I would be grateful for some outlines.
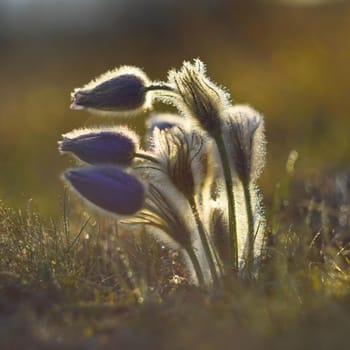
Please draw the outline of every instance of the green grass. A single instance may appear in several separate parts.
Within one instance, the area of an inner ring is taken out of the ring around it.
[[[156,349],[301,349],[339,347],[346,341],[350,322],[350,266],[345,245],[343,249],[332,240],[332,229],[321,214],[318,224],[312,217],[322,206],[314,206],[303,214],[296,214],[304,202],[289,194],[290,176],[286,175],[276,191],[275,202],[271,208],[267,238],[267,252],[256,281],[244,282],[228,276],[221,289],[208,292],[186,284],[181,265],[175,253],[167,250],[141,231],[132,234],[125,228],[108,219],[94,215],[90,217],[78,203],[69,204],[67,198],[63,205],[63,218],[58,222],[43,220],[28,207],[25,211],[13,210],[2,204],[0,210],[0,349],[62,349],[93,349],[97,348]],[[297,204],[286,205],[286,196]]]

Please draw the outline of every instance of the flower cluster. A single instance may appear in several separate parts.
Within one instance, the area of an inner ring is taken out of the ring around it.
[[[79,196],[97,208],[120,218],[124,224],[143,225],[145,231],[153,235],[171,248],[181,251],[190,282],[204,287],[215,286],[221,283],[223,275],[234,273],[251,278],[255,275],[257,265],[262,255],[264,235],[264,219],[257,184],[265,159],[265,142],[263,117],[249,106],[232,104],[228,93],[208,78],[203,62],[197,59],[192,62],[184,62],[181,70],[170,70],[167,81],[161,82],[151,81],[141,69],[125,66],[107,73],[83,87],[75,89],[72,95],[72,109],[84,109],[109,115],[127,115],[150,109],[155,100],[174,106],[179,114],[164,113],[152,114],[146,122],[147,136],[142,146],[139,136],[126,127],[117,126],[81,129],[65,134],[59,144],[59,150],[63,153],[69,153],[87,165],[66,171],[62,177]]]

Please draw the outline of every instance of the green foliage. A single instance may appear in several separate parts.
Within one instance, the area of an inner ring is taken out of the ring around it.
[[[1,205],[0,210],[0,274],[2,278],[1,290],[4,296],[11,298],[11,291],[14,287],[21,293],[33,295],[38,292],[46,292],[48,298],[63,297],[64,301],[72,302],[81,300],[93,302],[97,301],[114,303],[121,300],[133,303],[144,300],[149,289],[153,291],[154,297],[164,292],[158,288],[165,288],[165,279],[172,267],[164,262],[165,257],[170,253],[162,248],[153,240],[140,232],[133,235],[118,228],[116,224],[100,218],[98,223],[84,212],[81,218],[70,218],[65,200],[63,220],[58,224],[53,221],[46,223],[36,214],[32,212],[29,206],[25,212],[14,210]]]

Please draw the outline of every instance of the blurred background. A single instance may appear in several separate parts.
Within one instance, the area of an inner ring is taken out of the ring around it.
[[[152,79],[165,79],[168,68],[180,67],[183,60],[199,57],[207,64],[209,77],[228,88],[236,102],[249,103],[265,115],[268,141],[268,160],[261,181],[263,192],[268,201],[278,180],[285,173],[285,163],[291,149],[298,152],[297,174],[301,177],[347,168],[350,160],[349,132],[350,128],[350,1],[289,0],[35,0],[0,0],[0,198],[10,205],[21,208],[31,197],[40,212],[54,216],[59,214],[59,198],[64,191],[59,177],[62,170],[74,164],[68,157],[57,154],[57,143],[61,134],[82,126],[120,122],[115,120],[92,117],[87,113],[69,110],[71,89],[86,83],[97,75],[122,64],[141,66]],[[145,116],[140,116],[127,122],[142,133]]]

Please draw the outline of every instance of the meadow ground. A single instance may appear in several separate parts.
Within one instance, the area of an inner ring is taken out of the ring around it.
[[[63,204],[63,219],[47,222],[31,211],[29,203],[26,210],[18,211],[1,206],[0,221],[0,309],[1,349],[63,349],[125,348],[130,349],[210,349],[222,348],[239,349],[325,349],[342,347],[346,341],[350,322],[350,276],[347,240],[348,225],[338,221],[332,201],[337,195],[329,183],[325,194],[325,184],[302,196],[299,191],[298,205],[291,205],[284,196],[288,194],[287,186],[298,187],[290,184],[290,178],[286,175],[279,184],[270,214],[267,233],[268,249],[256,282],[245,282],[228,276],[223,287],[209,292],[186,284],[181,266],[174,252],[170,252],[142,232],[132,235],[104,217],[91,218],[78,203],[71,204],[66,199]]]

